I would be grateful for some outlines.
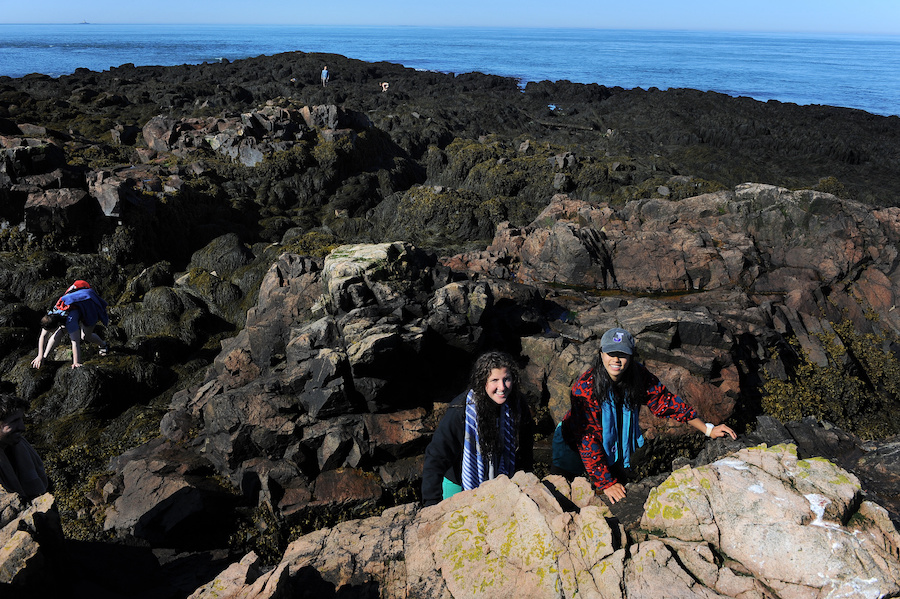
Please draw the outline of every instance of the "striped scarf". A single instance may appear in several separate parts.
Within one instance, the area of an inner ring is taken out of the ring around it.
[[[501,474],[512,476],[515,471],[515,424],[512,411],[507,400],[502,406],[498,424],[501,428],[503,433],[503,447],[495,468],[495,460],[491,460],[487,465],[481,450],[478,433],[478,420],[473,390],[469,390],[466,398],[465,431],[462,465],[462,490],[470,490],[478,487],[482,482],[492,479]]]

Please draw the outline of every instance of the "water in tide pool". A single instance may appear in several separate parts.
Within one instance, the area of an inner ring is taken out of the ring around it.
[[[474,71],[512,77],[522,81],[559,80],[634,88],[692,88],[763,100],[851,107],[882,115],[900,115],[900,36],[572,29],[211,25],[125,25],[94,24],[0,25],[0,76],[20,77],[30,73],[65,75],[80,67],[100,71],[123,64],[148,65],[194,64],[294,51],[334,53],[370,62],[388,61],[423,70],[458,73]]]

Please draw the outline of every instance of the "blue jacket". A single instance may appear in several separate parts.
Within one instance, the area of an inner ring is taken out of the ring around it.
[[[98,321],[102,321],[104,325],[108,325],[109,319],[107,312],[107,302],[100,297],[92,288],[76,290],[61,297],[59,301],[70,307],[66,312],[67,316],[66,327],[70,334],[77,332],[79,325],[88,326],[94,326]]]

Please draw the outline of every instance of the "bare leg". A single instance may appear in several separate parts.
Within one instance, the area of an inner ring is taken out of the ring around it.
[[[72,368],[82,367],[81,358],[81,343],[80,339],[75,339],[77,340],[72,340],[72,349],[73,361]]]
[[[104,346],[104,342],[94,331],[95,326],[86,327],[82,325],[81,332],[81,339],[86,342],[94,343],[102,347]]]

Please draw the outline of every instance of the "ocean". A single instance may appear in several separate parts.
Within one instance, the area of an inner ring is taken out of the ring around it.
[[[81,67],[98,71],[128,63],[139,65],[172,65],[231,60],[290,51],[335,53],[369,62],[388,61],[416,69],[455,73],[477,71],[516,78],[520,81],[559,80],[634,88],[691,88],[753,98],[801,104],[819,104],[855,108],[882,115],[900,115],[900,36],[574,29],[208,25],[117,25],[88,23],[40,25],[0,24],[0,76],[19,77],[35,72],[59,77]]]

